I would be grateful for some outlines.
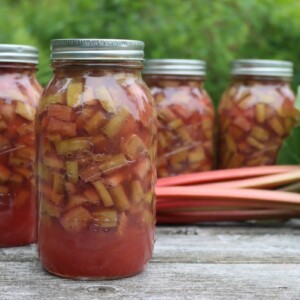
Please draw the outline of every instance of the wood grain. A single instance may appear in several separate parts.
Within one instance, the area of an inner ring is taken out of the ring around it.
[[[62,299],[175,299],[297,299],[300,295],[300,221],[294,221],[277,227],[271,226],[247,226],[223,224],[216,226],[209,225],[194,226],[158,227],[154,256],[145,272],[133,277],[120,280],[108,281],[78,281],[63,279],[50,275],[41,268],[34,245],[24,247],[0,249],[0,299],[7,300],[23,299],[25,300]]]

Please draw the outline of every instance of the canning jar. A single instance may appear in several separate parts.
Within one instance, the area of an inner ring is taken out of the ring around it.
[[[232,72],[232,81],[230,85],[224,93],[220,103],[218,114],[219,132],[219,168],[231,168],[248,166],[271,165],[275,163],[276,157],[284,139],[289,133],[295,123],[297,111],[294,107],[295,96],[290,86],[293,70],[293,66],[291,62],[270,60],[237,60],[233,62]]]
[[[150,59],[145,61],[144,78],[151,91],[156,103],[158,118],[158,146],[157,173],[158,177],[164,177],[187,173],[210,170],[213,168],[214,130],[214,108],[211,100],[204,87],[204,81],[206,73],[206,66],[204,61],[188,59]]]
[[[36,206],[34,173],[35,155],[35,142],[34,123],[36,108],[41,92],[41,87],[37,81],[35,74],[38,61],[38,52],[36,48],[22,45],[0,44],[0,247],[25,245],[36,241]]]
[[[39,212],[38,243],[41,262],[46,270],[62,277],[85,279],[93,278],[108,279],[130,276],[142,271],[151,257],[154,243],[155,209],[155,200],[154,189],[156,178],[155,164],[156,148],[156,114],[154,101],[141,76],[144,43],[140,41],[93,39],[67,39],[51,41],[51,57],[53,72],[53,77],[43,93],[37,115],[38,171],[38,190]]]

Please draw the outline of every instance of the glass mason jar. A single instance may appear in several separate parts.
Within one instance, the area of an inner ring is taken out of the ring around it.
[[[41,92],[41,87],[37,81],[35,74],[38,61],[38,52],[36,48],[30,46],[16,45],[0,44],[0,247],[15,246],[23,245],[35,242],[36,238],[36,203],[34,170],[35,160],[35,141],[34,124],[36,108]]]
[[[292,70],[293,66],[291,62],[268,60],[238,60],[233,62],[232,75],[232,81],[230,85],[223,95],[220,104],[218,113],[219,133],[219,168],[234,168],[248,166],[271,165],[275,163],[276,157],[284,139],[289,133],[296,121],[296,110],[294,107],[295,96],[290,86],[290,81],[292,77]]]
[[[163,177],[194,172],[211,170],[213,166],[214,138],[214,108],[211,100],[204,88],[204,81],[206,73],[206,69],[205,62],[200,60],[178,59],[151,59],[145,61],[145,68],[143,72],[144,78],[151,91],[156,103],[158,118],[158,146],[157,173],[158,177]]]
[[[154,243],[155,217],[155,199],[154,190],[156,179],[155,163],[156,149],[156,114],[154,101],[141,76],[144,43],[140,41],[91,39],[52,40],[51,46],[52,50],[51,57],[54,75],[44,91],[37,114],[38,170],[38,192],[39,210],[38,243],[41,262],[46,270],[59,276],[71,278],[98,278],[105,279],[126,277],[141,272],[151,257]]]

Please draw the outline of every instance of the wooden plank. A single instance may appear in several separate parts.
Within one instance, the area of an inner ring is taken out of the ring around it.
[[[112,281],[78,281],[63,279],[50,275],[41,268],[34,245],[24,247],[0,249],[0,299],[6,300],[64,299],[150,299],[261,299],[269,298],[280,299],[297,299],[300,294],[300,241],[299,220],[275,227],[271,226],[234,226],[226,224],[215,226],[210,225],[192,226],[158,227],[154,256],[145,272],[134,277]]]

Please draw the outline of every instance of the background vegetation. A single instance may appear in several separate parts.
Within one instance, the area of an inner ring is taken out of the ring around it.
[[[52,74],[49,65],[49,43],[51,39],[58,38],[86,37],[109,38],[123,38],[144,40],[146,44],[145,52],[147,58],[193,58],[206,60],[208,64],[207,88],[216,103],[229,80],[230,63],[233,59],[242,58],[258,58],[292,60],[295,64],[295,72],[294,87],[299,83],[300,75],[300,58],[299,54],[300,38],[300,0],[160,0],[73,0],[69,1],[41,0],[0,0],[0,43],[11,43],[28,44],[36,46],[40,49],[40,70],[38,74],[41,84],[46,84]]]

